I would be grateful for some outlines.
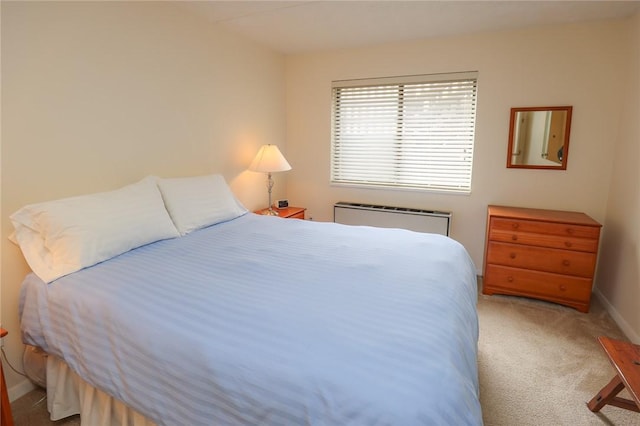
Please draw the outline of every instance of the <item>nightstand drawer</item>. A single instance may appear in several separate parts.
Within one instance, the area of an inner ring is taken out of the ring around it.
[[[286,218],[295,219],[305,219],[305,211],[303,210],[301,211],[296,213],[289,216],[286,216]],[[277,212],[277,209],[276,210]]]
[[[487,264],[495,264],[519,268],[522,268],[575,276],[592,277],[596,260],[596,254],[583,252],[572,251],[494,242],[489,242],[487,253]]]

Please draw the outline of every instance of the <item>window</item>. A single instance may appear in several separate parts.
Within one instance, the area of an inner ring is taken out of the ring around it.
[[[364,80],[333,81],[332,142],[331,183],[356,185],[439,190],[470,193],[477,94],[477,73],[458,73]]]

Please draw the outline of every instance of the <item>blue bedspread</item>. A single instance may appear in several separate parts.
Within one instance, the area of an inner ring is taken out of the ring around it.
[[[161,425],[482,425],[477,372],[477,302],[475,268],[462,245],[444,236],[407,231],[292,220],[248,214],[179,238],[153,243],[46,284],[31,273],[24,282],[20,301],[23,340],[61,358],[87,382],[103,390]]]

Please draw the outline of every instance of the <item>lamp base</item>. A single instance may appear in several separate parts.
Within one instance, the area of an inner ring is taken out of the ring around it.
[[[279,216],[279,213],[271,208],[267,209],[265,209],[262,213],[263,215],[278,216]]]

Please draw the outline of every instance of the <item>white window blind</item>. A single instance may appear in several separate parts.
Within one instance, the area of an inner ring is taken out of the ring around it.
[[[477,95],[477,73],[457,73],[407,77],[333,82],[332,141],[331,177],[332,183],[409,188],[417,188],[470,193]]]

